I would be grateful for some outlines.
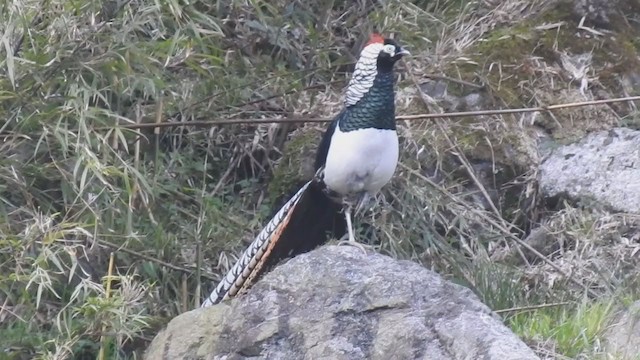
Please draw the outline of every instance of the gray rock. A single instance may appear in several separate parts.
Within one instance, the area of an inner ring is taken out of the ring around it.
[[[621,0],[573,0],[573,11],[577,16],[584,17],[598,25],[608,27],[612,20],[612,16],[616,14],[620,6]]]
[[[618,32],[624,32],[634,29],[638,30],[638,11],[640,7],[638,0],[562,0],[560,4],[568,2],[571,6],[570,10],[576,18],[575,21],[580,21],[584,16],[585,20],[584,25],[591,28],[612,30]]]
[[[396,260],[377,254],[365,254],[359,249],[348,246],[326,246],[294,258],[265,275],[246,295],[208,308],[192,310],[177,317],[154,339],[145,356],[147,360],[170,359],[430,359],[514,359],[523,360],[540,358],[519,339],[468,289],[451,283],[416,263]]]
[[[618,312],[605,335],[605,339],[607,351],[610,355],[618,356],[621,360],[628,359],[637,359],[640,352],[640,301],[637,301],[628,308]]]
[[[572,198],[581,200],[586,199],[594,200],[616,211],[636,213],[640,213],[640,132],[625,128],[616,128],[609,131],[601,131],[590,134],[577,143],[560,147],[556,149],[542,162],[539,177],[539,181],[542,192],[546,197],[554,197],[560,195],[567,195]]]
[[[487,100],[486,95],[474,88],[472,89],[477,91],[468,93],[469,89],[463,89],[466,90],[465,94],[458,96],[452,94],[448,92],[448,82],[444,80],[439,80],[425,79],[419,86],[421,91],[429,96],[439,103],[438,104],[448,111],[473,111],[482,110],[486,106]]]

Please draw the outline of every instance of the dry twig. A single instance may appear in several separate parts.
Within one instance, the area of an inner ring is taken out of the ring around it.
[[[528,306],[508,308],[504,309],[494,310],[494,312],[498,314],[505,313],[519,312],[535,310],[544,308],[553,307],[563,306],[573,304],[572,302],[557,302],[559,303],[555,303],[541,304]]]
[[[181,267],[161,260],[132,250],[120,245],[115,244],[105,240],[99,239],[96,241],[100,244],[116,250],[121,251],[133,256],[149,261],[156,263],[161,266],[177,271],[188,274],[192,274],[194,270],[190,269]],[[200,276],[208,280],[213,281],[218,281],[213,277],[203,273],[201,273]]]

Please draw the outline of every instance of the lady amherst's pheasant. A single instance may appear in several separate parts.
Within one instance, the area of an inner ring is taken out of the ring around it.
[[[315,162],[316,176],[306,183],[282,207],[263,229],[201,306],[206,307],[233,296],[249,287],[258,276],[285,258],[309,251],[326,242],[332,236],[339,238],[347,234],[351,243],[355,243],[352,221],[353,209],[357,211],[391,179],[397,166],[399,149],[395,121],[394,64],[405,55],[410,54],[393,40],[384,38],[378,34],[373,34],[361,52],[347,90],[343,109],[328,127],[318,148]]]

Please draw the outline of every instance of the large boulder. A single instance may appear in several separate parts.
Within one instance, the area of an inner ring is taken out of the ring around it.
[[[348,246],[326,246],[294,258],[265,275],[246,295],[212,307],[190,311],[173,319],[163,331],[156,336],[144,357],[148,360],[171,359],[375,359],[516,359],[521,360],[538,359],[534,352],[501,323],[500,319],[468,289],[447,281],[416,263],[396,260],[379,254],[366,254],[356,248]]]
[[[624,128],[615,128],[608,131],[602,131],[591,133],[578,142],[555,149],[541,164],[539,181],[543,194],[547,197],[567,196],[576,200],[593,200],[614,211],[640,213],[640,131]]]

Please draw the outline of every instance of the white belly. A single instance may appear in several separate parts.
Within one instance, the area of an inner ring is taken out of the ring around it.
[[[343,195],[362,191],[366,191],[373,195],[379,191],[392,177],[397,166],[399,149],[396,130],[363,129],[346,132],[341,132],[338,125],[333,135],[327,156],[324,174],[324,181],[328,188]]]

